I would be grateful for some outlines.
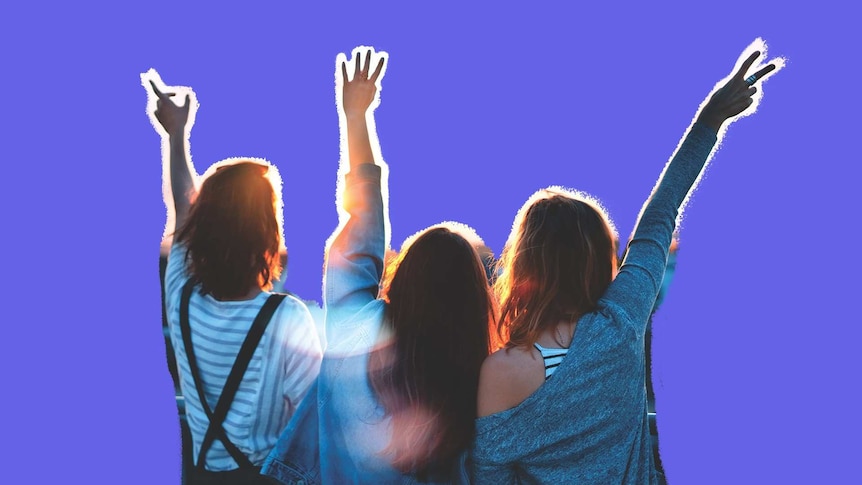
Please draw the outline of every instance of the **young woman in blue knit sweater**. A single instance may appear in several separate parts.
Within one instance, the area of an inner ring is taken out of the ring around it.
[[[754,112],[758,81],[776,69],[778,61],[759,69],[752,67],[766,45],[758,39],[739,60],[737,70],[724,81],[703,106],[643,208],[622,264],[617,271],[614,227],[598,202],[585,194],[554,187],[537,192],[521,209],[501,259],[502,273],[495,286],[501,307],[499,330],[508,340],[507,347],[486,358],[481,373],[478,398],[477,435],[473,452],[476,483],[579,483],[656,484],[657,480],[648,427],[644,356],[644,333],[661,285],[677,217],[729,120]]]

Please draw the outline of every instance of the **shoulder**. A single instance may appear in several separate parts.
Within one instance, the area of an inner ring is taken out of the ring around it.
[[[306,304],[293,294],[279,293],[285,295],[273,317],[274,321],[279,328],[282,351],[289,347],[295,349],[303,349],[317,353],[322,353],[320,342],[315,322]]]
[[[274,315],[274,319],[278,320],[281,323],[288,325],[302,325],[314,323],[309,310],[305,303],[296,296],[288,292],[280,292],[271,294],[282,296],[282,300],[279,305]]]
[[[186,262],[187,249],[185,245],[180,243],[175,243],[169,248],[165,258],[165,266],[162,278],[165,305],[168,312],[177,311],[182,289],[190,277]]]
[[[507,349],[502,349],[490,355],[483,363],[480,374],[478,397],[478,413],[480,417],[504,411],[520,404],[544,383],[544,366],[542,360],[532,348],[522,347],[516,347]]]
[[[186,258],[188,251],[185,245],[181,243],[174,243],[169,249],[167,254],[165,270],[165,283],[167,287],[176,287],[180,281],[184,284],[184,280],[188,278],[188,272]]]

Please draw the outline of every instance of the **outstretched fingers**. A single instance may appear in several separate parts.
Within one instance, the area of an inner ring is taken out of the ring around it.
[[[354,51],[354,73],[352,79],[348,79],[347,68],[347,61],[342,62],[341,67],[341,74],[345,83],[357,81],[368,81],[375,83],[380,76],[382,72],[384,64],[384,57],[381,56],[377,63],[374,71],[369,75],[372,58],[373,50],[370,49],[366,52],[364,62],[362,53],[358,51]]]
[[[364,66],[362,72],[363,77],[366,79],[368,78],[368,73],[370,68],[371,56],[371,51],[370,48],[367,52]]]
[[[743,63],[739,70],[737,72],[735,76],[736,79],[741,80],[744,78],[745,74],[751,67],[756,59],[761,55],[760,51],[756,51],[750,55]]]
[[[764,68],[758,71],[755,75],[758,79],[762,78],[768,74],[769,73],[775,70],[778,67],[774,64],[769,64]]]
[[[379,60],[375,70],[372,75],[370,79],[372,83],[376,82],[380,74],[381,74],[384,63],[384,59],[382,56]]]
[[[776,64],[770,64],[765,67],[759,70],[754,74],[746,78],[745,80],[748,85],[752,85],[756,82],[764,77],[768,74],[776,69]]]
[[[342,58],[340,53],[338,58],[341,65],[341,75],[343,79],[341,86],[340,101],[344,114],[349,117],[355,115],[364,115],[374,106],[376,107],[379,78],[383,75],[385,54],[376,54],[373,48],[360,47],[352,51],[353,58]],[[347,63],[354,63],[354,73],[352,79],[347,79]],[[373,72],[369,73],[372,67],[372,61],[376,64]],[[336,77],[338,68],[336,65]]]
[[[361,56],[362,55],[357,52],[355,55],[355,68],[354,73],[353,80],[357,80],[360,75],[361,71],[360,59],[361,61]]]
[[[743,60],[738,60],[738,68],[732,75],[725,79],[724,84],[719,88],[715,90],[700,112],[698,120],[717,131],[720,131],[722,124],[748,110],[748,115],[752,112],[749,108],[757,104],[760,100],[759,89],[753,85],[783,67],[785,61],[781,58],[774,58],[765,64],[757,63],[766,47],[764,43],[760,42],[762,48],[752,52]],[[748,73],[754,71],[753,75]]]
[[[149,82],[155,95],[160,99],[163,100],[165,99],[165,95],[160,91],[152,80],[149,80]]]
[[[163,101],[167,101],[170,97],[175,96],[176,93],[170,92],[172,93],[163,93],[160,91],[152,80],[149,80],[149,82],[153,90],[153,91],[159,99],[159,100]]]

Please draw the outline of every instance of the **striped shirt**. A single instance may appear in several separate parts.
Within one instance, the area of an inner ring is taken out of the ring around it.
[[[534,346],[541,354],[544,361],[545,373],[545,380],[548,380],[566,356],[569,349],[567,348],[544,348],[536,343]]]
[[[273,447],[294,411],[318,374],[322,353],[316,329],[309,311],[299,299],[288,296],[277,308],[251,359],[223,425],[229,439],[256,465],[260,465]],[[209,409],[214,409],[230,371],[254,319],[270,293],[262,292],[253,299],[241,301],[218,301],[210,295],[203,296],[196,291],[191,294],[189,313],[192,342]],[[181,391],[185,399],[187,419],[193,442],[193,458],[196,462],[209,422],[202,408],[189,366],[179,324],[179,310],[182,288],[189,277],[185,263],[185,247],[179,244],[173,246],[169,255],[165,278],[165,299],[171,340],[177,361]],[[216,471],[236,469],[237,465],[219,440],[214,440],[206,458],[206,469]]]

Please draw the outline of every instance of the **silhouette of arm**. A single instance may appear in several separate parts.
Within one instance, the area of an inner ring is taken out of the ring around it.
[[[607,302],[618,305],[644,331],[660,290],[676,221],[687,197],[696,184],[710,156],[725,122],[743,113],[753,102],[752,96],[758,91],[746,81],[745,74],[760,54],[756,52],[743,62],[741,68],[720,88],[714,92],[702,109],[665,168],[642,210],[620,271],[603,298]],[[777,68],[773,63],[754,74],[755,81]]]
[[[190,95],[186,94],[183,106],[176,105],[170,98],[175,93],[164,93],[160,91],[152,80],[150,80],[151,87],[158,98],[155,116],[168,134],[169,152],[169,168],[168,173],[175,213],[175,222],[174,233],[182,227],[187,217],[195,189],[194,181],[195,177],[189,158],[186,135],[186,126],[189,120],[190,100]]]

